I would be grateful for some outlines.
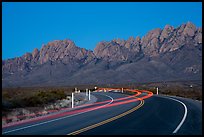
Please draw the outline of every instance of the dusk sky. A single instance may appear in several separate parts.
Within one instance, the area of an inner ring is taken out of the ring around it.
[[[177,27],[189,21],[193,23],[198,27],[202,27],[202,3],[200,2],[157,2],[104,2],[69,2],[65,3],[61,2],[57,3],[46,2],[34,3],[30,2],[26,3],[2,2],[2,9],[2,59],[6,59],[21,56],[27,52],[32,52],[34,48],[40,49],[42,45],[54,40],[63,40],[67,38],[73,40],[77,46],[88,49],[93,50],[98,42],[105,40],[108,41],[116,38],[127,39],[131,36],[135,37],[138,36],[142,37],[149,31],[156,28],[162,28],[167,24]]]

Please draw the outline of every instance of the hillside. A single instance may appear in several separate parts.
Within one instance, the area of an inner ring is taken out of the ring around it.
[[[93,51],[88,50],[76,46],[74,42],[68,39],[52,41],[42,46],[41,50],[34,49],[32,53],[26,53],[22,56],[6,60],[2,60],[2,87],[19,87],[42,86],[67,86],[83,84],[113,84],[141,82],[180,80],[202,80],[202,28],[197,28],[192,22],[187,22],[186,24],[182,24],[177,29],[167,24],[163,29],[157,28],[148,32],[144,37],[131,37],[127,40],[120,39],[116,39],[109,41],[103,41],[98,43]]]

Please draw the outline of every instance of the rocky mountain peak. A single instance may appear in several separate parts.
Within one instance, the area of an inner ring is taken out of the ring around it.
[[[196,34],[195,33],[195,38],[194,38],[197,44],[202,44],[202,28],[198,28]]]
[[[130,42],[134,42],[134,40],[135,40],[133,36],[130,36],[127,41]]]
[[[4,80],[6,86],[15,85],[19,85],[26,82],[29,83],[39,84],[39,77],[48,84],[53,80],[55,84],[57,78],[59,78],[59,83],[62,83],[67,80],[67,84],[72,83],[75,78],[78,77],[77,82],[82,81],[86,83],[88,79],[83,80],[81,75],[85,75],[86,79],[90,75],[93,81],[102,77],[107,73],[108,75],[101,81],[106,81],[108,76],[114,73],[113,78],[117,75],[122,76],[117,78],[117,80],[133,78],[134,80],[140,75],[142,76],[136,80],[139,80],[144,77],[143,75],[154,79],[156,74],[153,73],[157,72],[163,74],[157,77],[163,79],[164,75],[168,78],[174,75],[173,77],[178,77],[195,75],[196,78],[200,76],[200,72],[202,75],[201,57],[202,59],[202,28],[197,28],[191,21],[176,28],[167,24],[163,29],[158,28],[150,31],[141,38],[138,35],[137,37],[131,36],[126,40],[118,38],[110,41],[102,41],[98,43],[93,51],[88,50],[76,46],[74,42],[68,39],[51,41],[46,44],[43,44],[39,51],[36,47],[32,53],[26,53],[22,56],[2,61],[2,77]],[[154,70],[150,75],[148,71]],[[60,79],[64,77],[64,81]]]
[[[23,57],[26,61],[31,61],[32,59],[32,54],[27,52],[27,53],[24,54]]]
[[[201,44],[202,42],[202,29],[196,29],[195,25],[190,22],[185,23],[187,24],[182,24],[182,25],[176,28],[170,25],[165,25],[164,29],[157,28],[150,31],[144,36],[143,36],[141,40],[139,36],[135,38],[132,36],[127,39],[128,40],[115,39],[109,42],[103,43],[105,42],[99,42],[94,50],[95,55],[98,57],[106,57],[111,58],[111,57],[116,55],[116,51],[120,52],[121,48],[124,52],[125,50],[134,51],[136,55],[137,54],[141,51],[143,52],[145,56],[147,56],[151,57],[160,55],[162,53],[171,52],[179,49],[186,45],[186,46],[193,45]],[[123,51],[119,54],[124,53]],[[193,35],[194,39],[192,40]]]
[[[142,40],[141,39],[138,35],[135,40],[136,40],[137,44],[138,43]]]
[[[185,36],[188,36],[193,37],[194,36],[196,31],[196,27],[193,23],[189,22],[187,22],[183,32]]]
[[[48,60],[53,61],[61,60],[62,62],[66,64],[70,62],[72,60],[80,60],[89,56],[93,57],[93,53],[92,52],[82,48],[77,47],[74,42],[68,39],[64,39],[66,40],[57,40],[50,42],[46,45],[43,46],[40,51],[40,57],[39,59],[41,64],[42,64],[48,61]]]
[[[32,57],[35,62],[38,60],[40,51],[36,48],[35,48],[32,53]]]
[[[161,42],[165,41],[163,40],[169,37],[174,30],[174,27],[169,25],[166,25],[162,31],[160,37],[160,42]]]
[[[174,27],[168,24],[166,26],[165,24],[164,30],[168,30],[166,31],[174,29]]]

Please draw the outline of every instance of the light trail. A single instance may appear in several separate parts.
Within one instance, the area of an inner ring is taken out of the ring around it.
[[[40,112],[36,114],[31,114],[23,115],[15,116],[7,118],[2,118],[2,120],[7,120],[15,118],[22,118],[30,116],[43,115],[43,114],[44,113]],[[98,105],[99,104],[103,104],[111,101],[109,100],[105,100],[107,101],[103,101],[90,104],[86,104],[74,107],[75,109],[84,107]],[[137,94],[131,96],[120,98],[113,100],[116,102],[117,101],[124,100],[130,98],[134,98],[132,97],[138,96],[142,93],[136,90],[131,92],[137,92]],[[58,110],[52,110],[46,111],[49,113],[62,111],[60,110],[70,110],[73,108],[62,108]],[[113,88],[112,90],[114,90]]]
[[[48,120],[60,117],[62,117],[70,115],[74,115],[78,113],[81,113],[95,110],[105,108],[111,107],[119,105],[121,105],[129,103],[136,102],[136,101],[145,99],[150,97],[154,94],[151,92],[143,90],[141,91],[136,90],[126,89],[127,90],[131,92],[133,92],[137,93],[132,96],[125,97],[116,99],[115,98],[114,103],[104,106],[98,107],[100,106],[93,106],[95,105],[104,104],[102,103],[110,102],[110,100],[99,102],[91,104],[82,105],[83,107],[88,106],[90,106],[90,108],[84,108],[79,110],[75,110],[67,112],[65,112],[58,114],[51,115],[43,117],[38,117],[38,119],[28,119],[31,121],[23,121],[21,124],[20,122],[22,121],[13,124],[16,124],[14,125],[7,125],[1,127],[4,128],[8,127],[22,124],[27,123],[34,122],[42,120]],[[133,99],[120,102],[117,101],[119,101],[135,97],[141,95],[141,92],[145,92],[148,94],[144,96],[139,98],[135,98]],[[117,90],[115,89],[110,89],[113,90]],[[79,107],[81,107],[80,105]]]

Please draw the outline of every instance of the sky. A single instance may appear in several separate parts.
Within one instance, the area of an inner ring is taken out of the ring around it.
[[[118,38],[127,40],[131,36],[135,37],[138,36],[142,37],[149,31],[158,28],[163,29],[166,24],[177,27],[189,21],[193,23],[198,27],[202,27],[202,2],[58,2],[2,2],[2,60],[21,56],[27,52],[32,52],[34,48],[40,49],[42,45],[54,40],[58,40],[71,39],[77,46],[93,51],[99,41],[109,41]]]

